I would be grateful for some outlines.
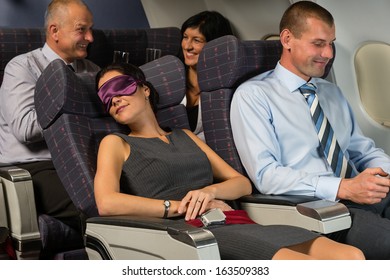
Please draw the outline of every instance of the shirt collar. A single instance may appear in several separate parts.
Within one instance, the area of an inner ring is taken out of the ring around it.
[[[275,74],[278,79],[281,80],[291,93],[296,91],[304,84],[308,82],[305,80],[293,73],[284,67],[278,62],[276,67],[275,70]],[[312,78],[310,81],[316,86],[315,79]]]
[[[42,49],[42,52],[47,59],[51,62],[57,59],[59,59],[63,60],[65,64],[67,64],[55,51],[51,49],[47,43],[45,43]],[[77,64],[75,60],[74,62],[70,64],[77,73],[76,63]]]

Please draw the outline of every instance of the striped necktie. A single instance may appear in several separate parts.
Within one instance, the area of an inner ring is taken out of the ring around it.
[[[300,92],[304,95],[309,106],[312,117],[319,139],[321,148],[324,154],[336,177],[350,178],[353,170],[347,159],[345,157],[337,141],[336,137],[330,124],[327,118],[324,114],[320,106],[316,92],[316,87],[311,83],[307,83],[299,88]]]

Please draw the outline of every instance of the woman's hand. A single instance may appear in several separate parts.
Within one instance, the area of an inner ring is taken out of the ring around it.
[[[186,213],[185,220],[192,220],[209,209],[208,207],[209,203],[215,199],[215,195],[212,187],[205,187],[205,188],[188,192],[186,196],[182,200],[179,206],[178,213]]]
[[[185,220],[191,220],[196,219],[198,215],[200,215],[210,209],[214,208],[218,208],[224,211],[229,211],[233,210],[229,205],[222,200],[215,199],[212,187],[207,187],[202,189],[189,192],[182,200],[177,211],[181,214],[186,213]]]
[[[211,201],[207,204],[206,211],[214,208],[218,208],[222,210],[223,211],[232,211],[233,209],[232,207],[222,200],[219,200],[215,199]]]

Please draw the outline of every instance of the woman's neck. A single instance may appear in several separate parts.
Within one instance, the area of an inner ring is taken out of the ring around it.
[[[188,68],[187,79],[187,89],[186,93],[187,101],[187,105],[188,107],[192,107],[198,105],[199,103],[200,90],[198,82],[196,67],[190,67]]]
[[[156,120],[156,123],[150,124],[143,124],[140,126],[135,127],[133,126],[130,127],[131,131],[129,135],[132,136],[136,137],[151,138],[155,138],[167,135],[168,133],[160,127]]]

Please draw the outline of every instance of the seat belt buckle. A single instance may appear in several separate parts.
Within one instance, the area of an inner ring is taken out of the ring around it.
[[[221,225],[225,224],[226,220],[226,217],[222,210],[218,208],[213,208],[204,213],[200,216],[200,219],[205,227],[211,226],[214,225]]]

